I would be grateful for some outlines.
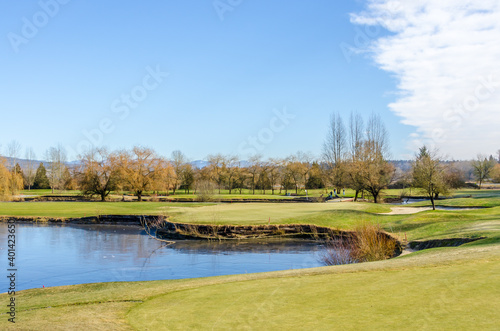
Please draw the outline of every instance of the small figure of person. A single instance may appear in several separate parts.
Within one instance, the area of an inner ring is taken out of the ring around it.
[[[343,196],[345,196],[345,187],[343,190]]]

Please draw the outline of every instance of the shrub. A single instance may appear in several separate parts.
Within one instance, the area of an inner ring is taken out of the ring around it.
[[[380,226],[367,223],[365,223],[355,228],[355,238],[354,242],[355,248],[353,251],[357,260],[361,262],[381,260],[392,257],[396,248],[396,241],[383,232]]]
[[[383,232],[379,225],[375,225],[367,223],[363,223],[357,227],[350,237],[336,239],[328,243],[325,252],[320,258],[326,265],[337,265],[382,260],[387,259],[393,256],[396,249],[396,241]]]
[[[196,185],[197,189],[197,201],[204,202],[206,202],[213,201],[215,196],[214,190],[215,192],[215,186],[212,182],[208,181],[201,181]]]

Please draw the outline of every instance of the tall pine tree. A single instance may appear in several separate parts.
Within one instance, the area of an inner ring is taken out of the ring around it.
[[[33,186],[34,189],[48,189],[50,188],[50,184],[47,176],[45,167],[44,167],[43,163],[40,163],[40,164],[36,172],[36,173]]]

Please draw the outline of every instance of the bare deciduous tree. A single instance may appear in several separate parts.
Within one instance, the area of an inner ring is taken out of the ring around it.
[[[248,168],[248,172],[250,175],[251,186],[252,190],[252,194],[255,194],[255,190],[258,180],[258,175],[260,170],[262,155],[258,154],[253,156],[249,159],[250,164]]]
[[[49,148],[46,152],[46,159],[48,162],[48,177],[52,192],[53,194],[55,189],[60,189],[62,186],[65,168],[65,164],[67,160],[65,151],[61,144],[59,144],[55,147]]]
[[[36,171],[35,164],[35,160],[36,156],[32,148],[31,147],[27,148],[26,149],[25,158],[27,159],[25,173],[26,179],[26,183],[28,187],[28,190],[30,190],[34,183]]]
[[[479,184],[479,189],[481,189],[482,183],[489,177],[490,173],[490,172],[493,168],[495,164],[493,160],[489,160],[486,156],[478,155],[476,159],[472,161],[473,173]]]
[[[210,170],[211,178],[217,185],[219,195],[221,192],[221,188],[225,180],[225,174],[227,166],[225,157],[219,153],[220,154],[207,155],[207,161],[209,162],[209,166],[208,166]]]
[[[344,186],[346,166],[345,161],[347,153],[347,136],[345,127],[341,117],[338,113],[336,114],[332,114],[328,131],[328,133],[323,146],[323,158],[327,165],[327,173],[330,184],[337,189],[339,189]]]
[[[364,125],[363,118],[357,113],[351,112],[350,116],[349,125],[349,154],[351,159],[355,159],[359,158],[359,154],[361,153],[361,150],[364,139]]]
[[[14,140],[13,140],[8,144],[7,148],[7,152],[10,159],[10,170],[15,169],[15,166],[18,161],[19,156],[21,149],[21,145],[18,141]]]
[[[242,190],[246,187],[246,183],[249,177],[249,173],[247,168],[243,167],[238,167],[235,176],[235,185],[239,192],[239,194],[242,194]]]
[[[364,187],[363,179],[360,172],[362,169],[362,154],[365,138],[365,134],[363,118],[358,113],[350,113],[349,130],[349,160],[346,172],[347,173],[346,180],[348,185],[355,190],[355,194],[354,201],[357,201],[359,193]]]
[[[226,173],[225,176],[230,194],[232,193],[232,189],[235,185],[235,183],[239,169],[240,165],[240,162],[237,156],[227,155],[229,156],[225,156],[225,162],[226,166],[225,169]]]
[[[190,189],[192,189],[194,184],[195,184],[195,172],[191,164],[187,163],[186,163],[182,170],[181,177],[182,178],[181,183],[182,187],[184,187],[185,193],[189,194],[190,193]]]
[[[361,162],[358,163],[358,169],[355,171],[358,173],[363,184],[363,189],[367,190],[373,197],[376,204],[379,200],[381,191],[387,187],[393,179],[394,171],[394,166],[388,163],[381,153],[375,142],[371,141],[366,141],[363,146]]]
[[[500,163],[497,163],[493,168],[491,171],[491,177],[494,183],[500,183]]]
[[[173,167],[174,171],[173,178],[172,177],[173,185],[173,194],[175,195],[176,190],[179,188],[182,182],[183,172],[184,168],[188,161],[186,156],[179,150],[176,150],[172,152],[171,159],[171,163]]]
[[[379,114],[372,113],[369,118],[366,129],[366,139],[371,146],[374,150],[374,153],[381,155],[386,160],[390,157],[389,148],[388,133],[383,123]]]
[[[420,150],[412,166],[412,178],[413,186],[421,189],[430,199],[434,211],[435,209],[435,199],[441,194],[447,194],[449,191],[449,185],[446,179],[444,168],[440,163],[440,160],[436,152],[430,152],[424,145]]]
[[[268,172],[272,193],[272,195],[274,195],[275,187],[280,182],[281,174],[283,170],[283,160],[281,159],[274,159],[270,158],[268,161]]]
[[[162,179],[162,172],[165,166],[164,160],[157,155],[151,148],[135,146],[131,151],[123,151],[119,153],[118,158],[121,180],[125,188],[134,192],[138,199],[138,201],[142,201],[143,192],[153,189],[155,182]]]
[[[107,196],[114,190],[118,189],[120,175],[117,161],[118,161],[117,155],[113,153],[109,153],[106,148],[98,148],[89,151],[80,156],[81,168],[78,174],[78,180],[83,194],[91,196],[98,195],[101,199],[101,201],[105,201]]]
[[[306,189],[306,184],[309,178],[312,167],[312,166],[314,159],[313,155],[311,154],[312,153],[299,151],[296,155],[296,158],[299,163],[299,167],[301,183],[300,186]]]

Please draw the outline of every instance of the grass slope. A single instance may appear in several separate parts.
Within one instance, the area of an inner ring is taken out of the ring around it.
[[[147,301],[131,310],[129,317],[131,325],[139,329],[235,329],[240,328],[271,329],[337,329],[423,329],[438,325],[443,329],[494,329],[497,314],[494,310],[500,308],[497,298],[500,293],[497,285],[500,280],[500,265],[498,260],[492,261],[486,259],[458,265],[375,271],[346,274],[332,274],[285,278],[273,278],[208,286],[166,294]]]
[[[497,245],[471,245],[466,247],[429,250],[396,259],[362,264],[245,275],[228,276],[197,279],[146,282],[89,284],[22,291],[18,293],[18,319],[15,325],[7,322],[7,315],[3,314],[0,320],[0,330],[63,330],[74,329],[101,330],[213,329],[253,328],[258,329],[394,329],[437,329],[444,330],[471,329],[494,330],[500,321],[497,313],[500,308],[500,251]],[[6,302],[7,294],[0,294],[0,300]]]

